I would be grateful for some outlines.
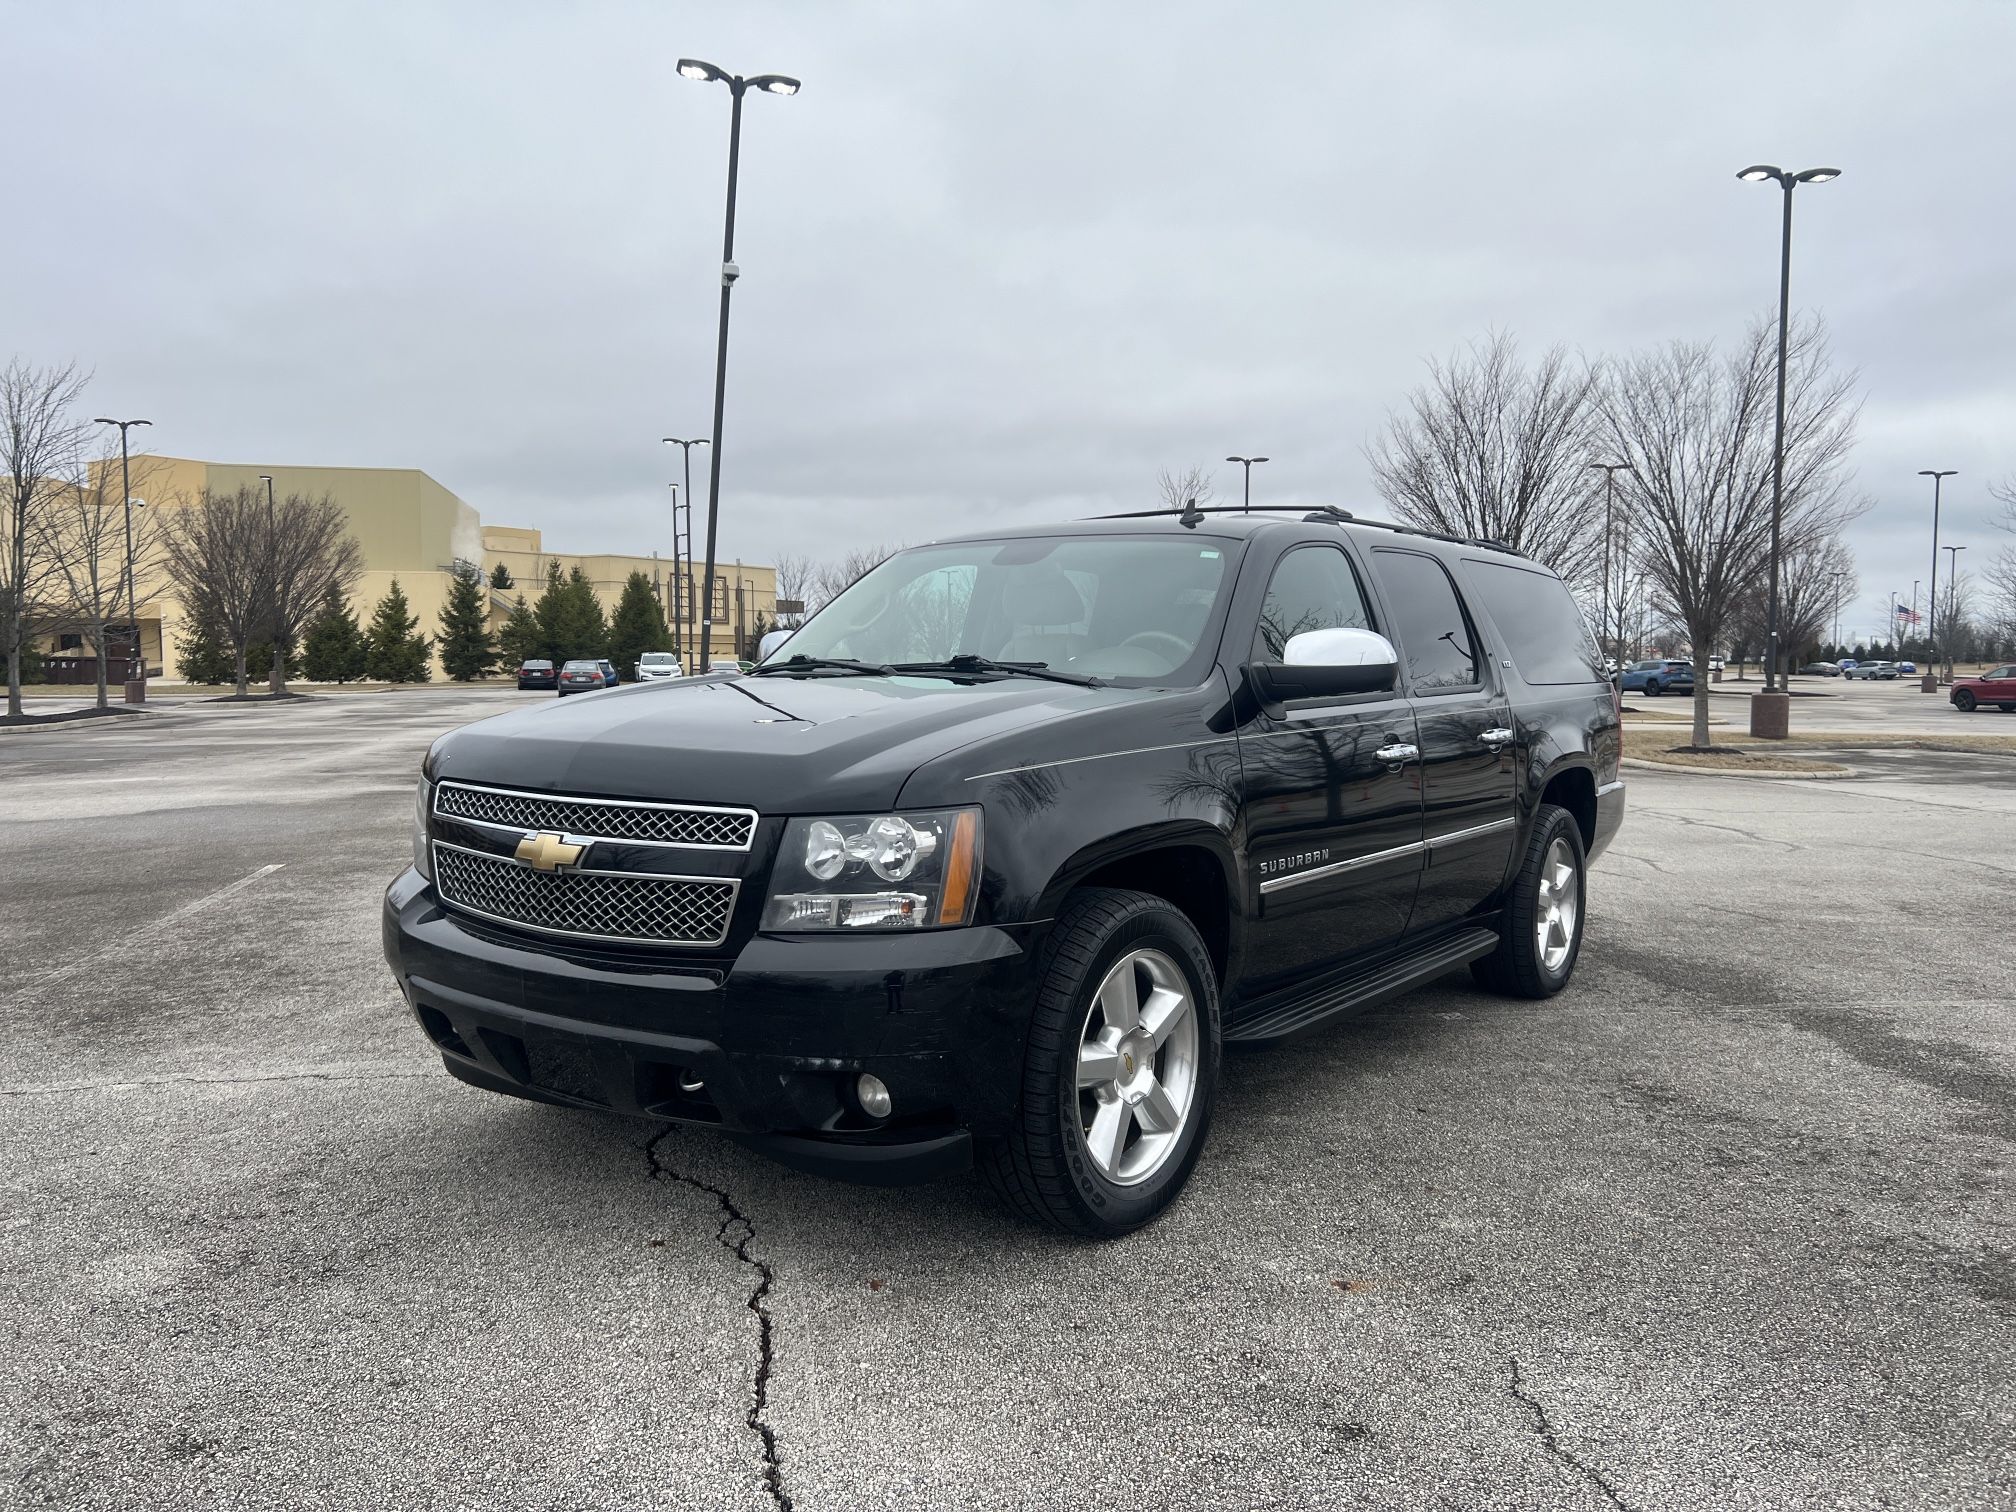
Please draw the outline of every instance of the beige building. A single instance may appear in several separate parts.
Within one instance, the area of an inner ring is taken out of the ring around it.
[[[278,495],[329,496],[343,509],[364,557],[365,572],[352,590],[352,605],[363,622],[396,577],[419,620],[419,633],[435,636],[456,560],[476,561],[488,575],[501,561],[515,580],[513,590],[491,592],[492,627],[500,628],[520,591],[530,605],[543,590],[551,562],[565,575],[578,565],[594,585],[607,613],[612,613],[630,572],[642,571],[669,606],[673,588],[670,562],[653,556],[551,551],[537,529],[485,524],[474,507],[418,469],[386,469],[221,463],[150,455],[133,459],[133,494],[149,508],[170,509],[201,498],[205,490],[221,493],[263,488],[261,474],[271,474]],[[713,657],[732,657],[752,643],[757,626],[775,621],[776,577],[772,567],[734,562],[716,564]],[[181,640],[192,629],[170,581],[160,572],[143,572],[136,592],[141,641],[151,673],[172,675]],[[696,670],[699,563],[688,565],[681,642],[688,670]],[[47,650],[57,650],[60,637],[52,635]]]

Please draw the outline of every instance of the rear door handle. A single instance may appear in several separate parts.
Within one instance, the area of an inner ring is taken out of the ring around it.
[[[1417,745],[1404,743],[1392,743],[1375,750],[1375,759],[1383,763],[1395,765],[1418,759],[1419,751]]]
[[[1516,736],[1511,729],[1500,727],[1486,730],[1480,734],[1479,739],[1481,743],[1494,748],[1501,747],[1513,741]]]

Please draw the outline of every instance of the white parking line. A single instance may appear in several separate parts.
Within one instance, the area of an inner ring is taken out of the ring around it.
[[[190,915],[241,892],[263,878],[283,868],[286,863],[271,863],[256,869],[248,875],[174,909],[154,921],[103,945],[97,950],[31,978],[14,1002],[24,1004],[46,989],[110,959],[130,956],[135,946],[150,942]]]

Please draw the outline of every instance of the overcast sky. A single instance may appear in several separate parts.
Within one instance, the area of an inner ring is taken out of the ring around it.
[[[1848,624],[1871,629],[1931,563],[1928,467],[1952,467],[1943,539],[1991,554],[1986,481],[2016,472],[2016,130],[2009,107],[2013,0],[1690,5],[821,3],[280,5],[0,0],[8,210],[0,247],[0,354],[94,368],[93,411],[153,417],[160,450],[216,460],[424,468],[495,522],[540,526],[555,549],[664,550],[670,434],[710,428],[728,93],[675,76],[679,55],[803,78],[798,98],[751,97],[745,115],[723,485],[722,556],[751,558],[1151,504],[1156,470],[1204,460],[1237,492],[1227,452],[1266,452],[1255,500],[1329,502],[1380,513],[1361,448],[1435,355],[1501,327],[1533,351],[1557,341],[1596,355],[1676,337],[1725,340],[1776,302],[1778,196],[1732,176],[1749,161],[1840,166],[1842,180],[1798,193],[1793,304],[1822,311],[1866,393],[1856,471],[1876,507],[1853,531],[1864,593]]]

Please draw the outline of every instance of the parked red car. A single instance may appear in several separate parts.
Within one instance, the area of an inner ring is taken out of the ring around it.
[[[1949,699],[1960,712],[1971,712],[1984,704],[1994,704],[2005,712],[2016,711],[2016,664],[2007,664],[1991,669],[1979,677],[1955,677]]]

